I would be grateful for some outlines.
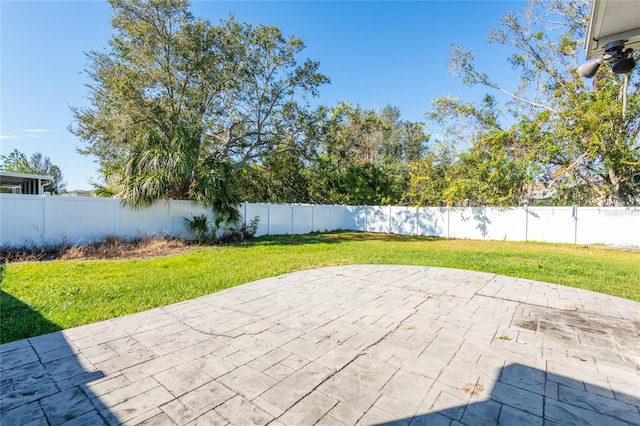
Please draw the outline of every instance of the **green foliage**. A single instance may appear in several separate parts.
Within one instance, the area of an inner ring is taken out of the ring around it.
[[[192,218],[184,218],[184,223],[186,227],[188,232],[195,237],[200,245],[204,244],[209,237],[210,233],[210,229],[209,220],[206,214],[200,215],[192,215]]]
[[[426,152],[428,137],[422,124],[403,121],[397,108],[386,106],[380,113],[347,103],[341,103],[330,110],[321,122],[317,149],[309,159],[309,198],[311,202],[336,204],[398,204],[404,202],[409,176],[409,162],[419,158]]]
[[[255,236],[257,232],[260,220],[260,216],[255,216],[248,224],[244,224],[240,227],[240,231],[242,234],[245,240],[249,240]]]
[[[15,149],[7,155],[0,156],[0,170],[8,172],[42,175],[50,176],[53,178],[53,182],[44,185],[44,191],[54,194],[66,193],[66,182],[63,181],[63,176],[59,167],[51,163],[49,157],[43,157],[41,153],[36,152],[28,159],[25,154]]]
[[[231,17],[216,25],[190,15],[187,1],[160,2],[109,0],[115,12],[112,22],[115,32],[107,50],[89,53],[90,107],[72,109],[76,121],[72,131],[84,141],[82,152],[98,157],[105,183],[97,188],[97,194],[120,197],[128,205],[139,208],[164,198],[188,199],[205,203],[216,211],[214,229],[239,220],[238,201],[366,204],[511,205],[529,202],[532,188],[547,187],[554,204],[629,205],[640,203],[640,67],[624,77],[612,74],[605,63],[591,86],[576,73],[589,12],[588,1],[531,0],[520,13],[511,12],[502,17],[500,27],[489,32],[489,40],[512,49],[507,59],[520,78],[518,87],[506,88],[476,66],[474,53],[456,44],[449,61],[450,71],[469,86],[480,85],[509,97],[505,105],[489,93],[478,104],[447,96],[435,100],[428,117],[435,136],[428,135],[424,124],[402,120],[399,109],[389,105],[378,111],[345,102],[311,111],[307,102],[329,79],[320,73],[317,61],[297,62],[305,47],[300,38],[285,37],[277,27],[242,24]]]
[[[238,173],[239,185],[242,199],[254,202],[289,203],[309,203],[308,189],[309,185],[309,173],[297,151],[287,151],[269,155],[259,164],[250,164]]]
[[[469,150],[462,154],[452,171],[452,177],[449,188],[445,190],[444,197],[450,205],[455,205],[456,201],[465,200],[467,205],[496,205],[500,206],[517,205],[521,199],[521,193],[525,183],[529,181],[529,163],[526,158],[519,158],[517,153],[512,150],[513,135],[508,132],[495,132],[480,140]]]
[[[536,165],[518,144],[519,133],[513,128],[506,131],[500,127],[500,114],[494,98],[487,95],[481,104],[477,105],[449,97],[437,99],[429,118],[444,131],[445,139],[438,142],[424,158],[411,164],[408,194],[409,201],[421,205],[459,205],[466,206],[489,205],[517,205],[523,201],[523,190],[536,171]],[[467,146],[462,149],[458,149],[460,139],[465,141]]]
[[[407,195],[410,203],[419,206],[440,206],[448,204],[444,197],[444,192],[447,187],[449,171],[452,165],[452,159],[448,150],[442,150],[439,152],[431,152],[422,159],[410,163],[409,168],[410,175]]]
[[[462,141],[471,147],[465,159],[478,154],[478,146],[486,145],[487,138],[502,137],[501,121],[509,123],[509,150],[501,154],[492,149],[492,155],[497,155],[505,167],[516,167],[516,177],[508,177],[514,185],[523,178],[530,185],[543,184],[553,190],[556,203],[599,205],[632,205],[640,202],[640,145],[638,141],[640,130],[640,73],[638,69],[623,76],[613,74],[606,63],[590,85],[575,71],[580,60],[589,10],[588,1],[531,0],[520,14],[508,13],[502,19],[502,28],[490,31],[490,41],[511,47],[514,51],[508,59],[520,78],[520,86],[507,90],[476,68],[473,53],[455,45],[450,62],[450,70],[467,85],[481,85],[501,92],[511,98],[509,105],[510,116],[505,121],[495,103],[478,105],[448,98],[435,100],[431,120],[442,126],[451,143]],[[482,192],[486,181],[473,178],[459,191],[453,191],[454,199],[467,198],[467,189],[475,185]],[[488,183],[497,191],[492,198],[510,203],[514,201],[503,184]],[[500,167],[493,164],[490,177],[501,177]],[[529,161],[530,167],[522,167]]]
[[[239,228],[231,228],[224,232],[222,236],[217,239],[217,242],[221,244],[226,244],[243,243],[248,241],[254,237],[257,232],[260,220],[260,216],[255,216],[248,224],[246,223],[242,224]]]
[[[399,204],[403,193],[402,181],[398,182],[397,178],[388,169],[383,166],[368,163],[362,164],[351,164],[341,169],[334,162],[320,159],[311,173],[309,192],[311,201],[315,203],[361,205]]]
[[[187,1],[156,2],[109,0],[115,12],[112,22],[115,32],[107,50],[88,53],[91,107],[71,109],[76,119],[72,130],[85,144],[80,152],[98,157],[105,183],[103,192],[118,195],[124,203],[133,207],[142,207],[161,199],[187,199],[201,202],[215,210],[217,221],[233,223],[239,219],[237,208],[239,197],[236,176],[245,165],[278,151],[286,151],[304,144],[309,115],[302,100],[317,94],[318,87],[329,80],[318,72],[319,64],[309,60],[299,65],[296,58],[305,47],[301,40],[293,37],[285,38],[277,27],[242,25],[232,17],[216,26],[190,15]]]
[[[320,107],[311,114],[305,134],[306,144],[295,149],[279,150],[264,157],[261,161],[244,168],[238,175],[242,197],[253,202],[302,202],[338,204],[396,204],[404,202],[409,176],[409,162],[421,158],[426,151],[428,137],[422,124],[403,121],[397,108],[387,106],[379,113],[346,103],[340,103],[334,108]]]

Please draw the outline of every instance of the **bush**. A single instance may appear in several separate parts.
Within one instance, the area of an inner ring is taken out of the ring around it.
[[[260,219],[260,216],[255,216],[248,224],[244,224],[239,228],[232,228],[225,232],[217,241],[222,244],[230,244],[244,242],[254,237],[257,231]]]
[[[242,234],[245,240],[247,240],[253,238],[257,232],[259,223],[260,221],[260,216],[256,216],[249,222],[248,226],[246,223],[241,226],[240,231]]]
[[[185,225],[188,232],[195,237],[200,245],[204,244],[207,240],[210,232],[209,220],[206,214],[202,214],[197,216],[193,214],[191,219],[185,217],[184,220]]]

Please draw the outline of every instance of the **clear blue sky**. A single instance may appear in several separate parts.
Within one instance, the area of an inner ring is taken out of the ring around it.
[[[447,63],[452,44],[460,44],[476,53],[479,66],[508,88],[514,88],[518,81],[506,61],[508,51],[504,47],[488,44],[487,37],[490,28],[499,26],[500,17],[508,11],[519,11],[524,5],[524,1],[418,1],[410,2],[356,1],[352,2],[332,1],[313,2],[293,1],[194,1],[190,7],[194,15],[206,18],[215,23],[233,13],[238,21],[256,24],[276,25],[287,35],[299,36],[307,46],[301,58],[320,61],[322,72],[331,78],[332,83],[321,88],[318,103],[333,106],[340,101],[348,101],[366,108],[381,108],[388,104],[399,107],[404,119],[422,122],[434,99],[446,94],[477,101],[486,89],[470,89],[448,74]],[[75,149],[82,143],[66,129],[72,120],[69,106],[87,106],[87,79],[83,72],[87,64],[85,52],[106,48],[112,32],[110,21],[112,14],[109,4],[102,1],[2,1],[0,5],[1,51],[0,120],[0,153],[5,155],[15,148],[29,156],[35,152],[40,152],[61,168],[69,190],[90,188],[89,180],[99,177],[94,159],[78,154]]]

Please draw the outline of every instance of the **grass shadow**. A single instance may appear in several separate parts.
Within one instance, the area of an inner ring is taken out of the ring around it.
[[[0,417],[2,426],[34,424],[58,425],[69,424],[105,425],[112,423],[115,418],[110,411],[92,392],[86,385],[91,382],[103,378],[104,374],[96,368],[92,368],[60,331],[61,327],[43,316],[26,303],[0,289],[0,361]],[[5,265],[0,265],[0,287],[4,278]],[[35,328],[42,335],[30,338]]]
[[[3,263],[0,267],[0,344],[1,344],[34,336],[33,331],[37,330],[39,335],[62,330],[60,326],[46,318],[26,303],[18,299],[12,295],[2,290],[2,285],[5,273],[5,266]]]
[[[260,245],[281,245],[285,246],[290,245],[329,244],[337,244],[349,242],[366,241],[405,242],[418,241],[422,242],[443,240],[443,238],[426,236],[414,236],[382,233],[378,233],[351,231],[335,231],[329,232],[289,235],[267,235],[258,237],[253,239],[249,242],[244,244],[245,246]]]
[[[62,330],[62,327],[44,317],[38,312],[27,304],[2,290],[0,290],[0,311],[2,314],[0,318],[0,344],[30,337],[34,335],[34,329],[38,335]]]

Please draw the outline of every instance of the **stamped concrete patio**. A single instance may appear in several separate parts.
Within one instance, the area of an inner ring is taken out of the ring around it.
[[[1,425],[144,424],[155,425],[337,425],[372,424],[450,425],[469,424],[554,425],[558,424],[603,425],[640,424],[640,303],[576,289],[490,274],[439,268],[376,265],[336,267],[300,272],[254,282],[197,299],[120,318],[0,346],[1,398]]]

